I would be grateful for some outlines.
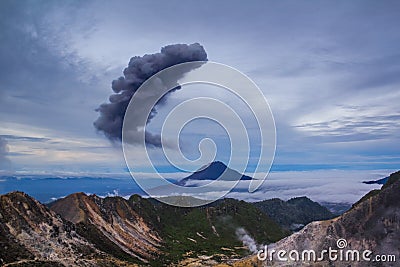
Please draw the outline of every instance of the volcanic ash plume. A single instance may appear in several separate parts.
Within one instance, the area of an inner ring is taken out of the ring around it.
[[[123,72],[123,76],[112,82],[112,90],[115,92],[109,98],[109,103],[102,104],[96,109],[100,114],[99,118],[94,122],[94,126],[98,131],[103,132],[106,137],[113,141],[121,141],[122,137],[122,127],[123,121],[127,107],[132,97],[141,85],[149,78],[153,75],[162,70],[177,64],[196,61],[207,61],[207,55],[203,47],[199,43],[189,44],[179,44],[169,45],[162,48],[160,53],[151,54],[147,54],[141,57],[137,56],[131,58],[128,65]],[[167,96],[172,92],[181,88],[180,87],[177,80],[173,82],[177,85],[161,98],[152,109],[147,121],[147,124],[157,113],[157,108],[164,103]],[[161,143],[160,136],[147,132],[146,131],[145,136],[146,143],[153,146],[160,147]],[[146,125],[137,125],[137,129],[143,128]],[[146,99],[144,99],[140,105],[146,105]],[[144,107],[136,106],[134,108],[139,110]],[[153,92],[149,92],[150,98]],[[175,79],[180,78],[177,76]]]

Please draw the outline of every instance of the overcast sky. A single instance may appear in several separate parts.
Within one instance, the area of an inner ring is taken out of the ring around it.
[[[199,43],[204,46],[210,60],[229,65],[243,72],[256,82],[268,100],[275,119],[277,130],[277,149],[273,170],[353,169],[397,169],[400,164],[400,51],[400,3],[395,1],[254,1],[250,3],[239,1],[9,1],[0,1],[0,167],[2,171],[63,173],[68,172],[96,173],[124,171],[126,165],[120,148],[112,144],[101,134],[97,133],[93,125],[99,114],[94,110],[102,103],[106,102],[111,92],[111,81],[121,76],[131,57],[158,52],[164,45],[180,43]],[[176,102],[191,95],[179,90],[165,107],[165,112]],[[158,129],[162,115],[148,126]],[[204,128],[194,124],[190,131],[201,133]],[[188,142],[197,144],[198,136],[193,135],[193,139]]]

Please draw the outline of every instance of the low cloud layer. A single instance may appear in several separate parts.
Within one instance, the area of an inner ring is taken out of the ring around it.
[[[358,171],[322,170],[316,171],[271,172],[263,184],[257,191],[250,193],[248,191],[250,181],[241,181],[235,185],[234,189],[225,196],[228,197],[252,202],[275,198],[279,198],[285,200],[295,197],[306,196],[317,202],[342,203],[354,203],[371,190],[380,188],[382,185],[370,184],[365,184],[361,181],[372,180],[376,180],[387,176],[394,170],[363,170]],[[211,199],[220,194],[220,192],[232,187],[235,182],[227,181],[220,181],[203,180],[199,181],[194,181],[189,185],[198,187],[207,185],[202,193],[194,194],[192,196],[204,199]],[[163,196],[176,195],[176,191],[172,191],[170,187],[161,189],[153,192],[158,196]],[[263,178],[263,174],[259,176]]]
[[[207,61],[207,55],[203,47],[199,43],[189,44],[179,44],[169,45],[162,48],[160,53],[148,54],[141,57],[137,56],[131,58],[127,68],[124,69],[123,76],[112,82],[112,90],[115,92],[109,98],[109,103],[105,103],[99,106],[97,110],[100,114],[99,118],[94,123],[95,128],[104,134],[108,138],[113,141],[122,139],[122,127],[125,114],[128,105],[132,97],[142,84],[149,78],[158,72],[162,70],[177,64],[196,61]],[[157,114],[157,107],[164,104],[169,93],[181,88],[176,80],[176,86],[155,105],[149,115],[147,123]],[[161,140],[160,136],[146,132],[146,143],[157,147],[161,147]],[[146,99],[144,99],[141,105],[146,105]],[[138,128],[145,126],[143,125],[137,125]],[[149,91],[149,98],[153,93]],[[134,107],[140,109],[142,107]]]

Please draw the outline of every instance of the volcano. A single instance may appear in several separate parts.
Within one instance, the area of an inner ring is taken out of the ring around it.
[[[219,161],[211,162],[208,166],[204,166],[189,176],[179,181],[177,185],[187,186],[189,181],[190,182],[209,180],[216,180],[218,179],[222,181],[228,181],[247,180],[251,180],[252,178],[227,167],[225,164]]]

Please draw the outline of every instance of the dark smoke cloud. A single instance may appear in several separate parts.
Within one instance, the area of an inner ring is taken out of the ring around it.
[[[9,168],[10,166],[10,162],[8,158],[7,159],[8,150],[7,141],[3,138],[0,135],[0,170],[4,170]]]
[[[189,44],[179,44],[169,45],[162,48],[160,53],[151,54],[147,54],[141,57],[137,56],[131,58],[129,62],[128,67],[124,69],[123,76],[112,82],[112,90],[115,92],[109,98],[109,103],[101,104],[97,110],[100,114],[99,118],[94,122],[94,126],[98,131],[103,132],[106,137],[113,141],[120,141],[122,138],[122,127],[123,121],[127,107],[132,97],[141,85],[149,78],[153,75],[162,70],[177,64],[195,61],[207,61],[207,55],[203,47],[199,43]],[[158,147],[161,146],[161,139],[159,135],[146,132],[145,137],[147,144]],[[165,103],[166,98],[168,94],[181,88],[176,80],[176,86],[167,94],[154,106],[148,119],[147,124],[157,113],[157,107]],[[142,107],[134,107],[139,109]],[[145,105],[146,101],[142,104]]]

